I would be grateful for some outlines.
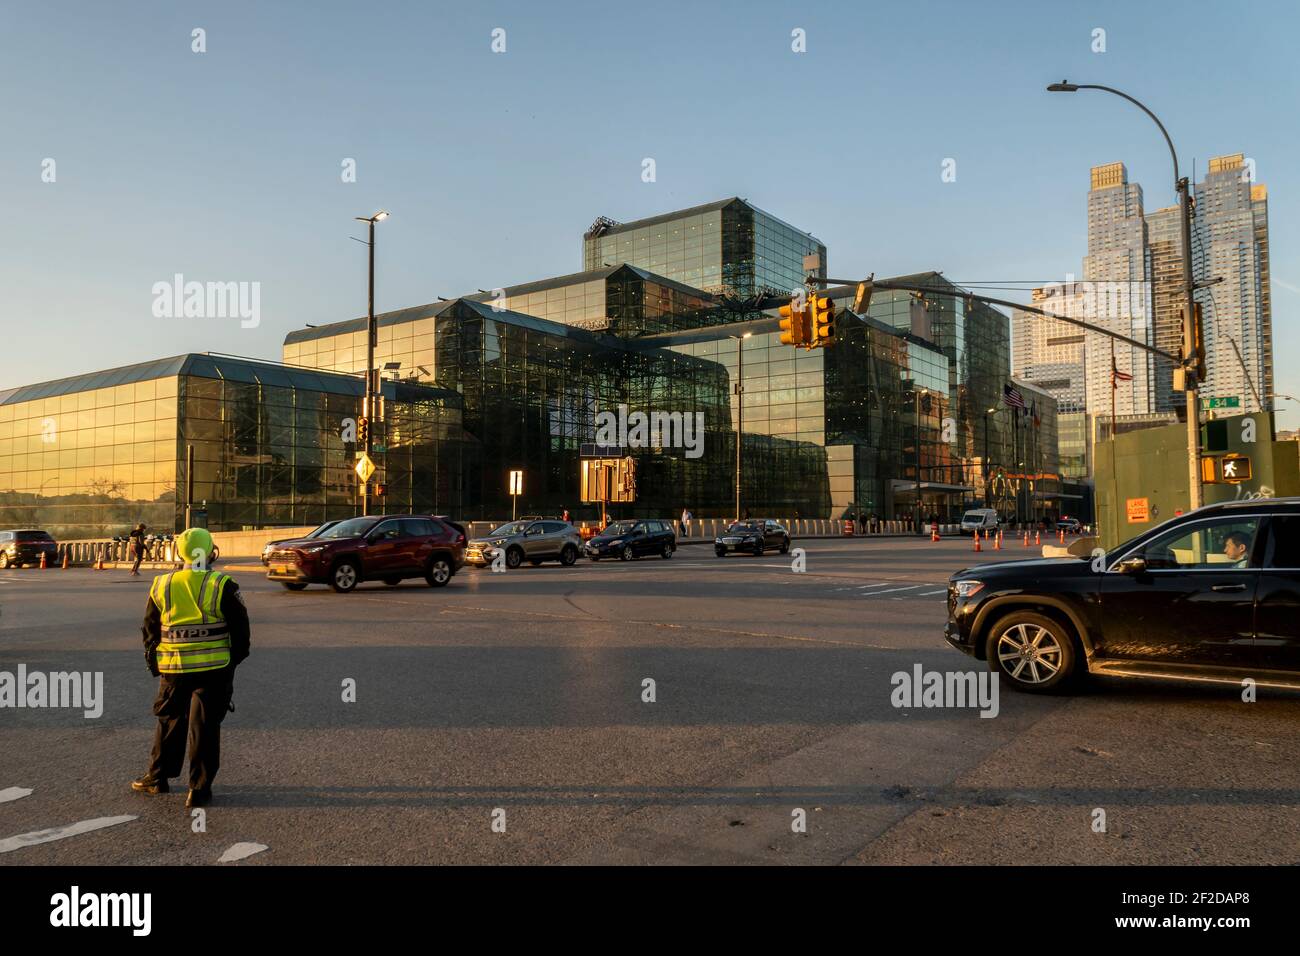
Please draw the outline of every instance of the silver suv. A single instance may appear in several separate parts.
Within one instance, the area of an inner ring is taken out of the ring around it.
[[[504,551],[506,568],[517,569],[525,560],[535,566],[547,560],[557,560],[565,566],[572,566],[581,554],[582,544],[580,534],[572,524],[563,520],[516,520],[502,525],[483,538],[471,540],[466,548],[466,562],[477,567],[488,566],[500,551]]]

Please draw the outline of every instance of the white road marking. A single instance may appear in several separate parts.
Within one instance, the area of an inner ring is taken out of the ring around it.
[[[928,596],[942,594],[947,594],[947,588],[941,589],[932,591],[924,592],[919,596]]]
[[[268,845],[250,842],[240,842],[233,845],[224,852],[217,862],[225,863],[238,861],[268,849]]]
[[[905,587],[891,588],[879,591],[874,591],[861,595],[864,596],[876,596],[882,594],[891,593],[899,591],[909,591],[921,587],[921,585],[914,585]]]
[[[0,803],[10,802],[22,798],[31,794],[33,790],[28,788],[14,787],[10,787],[0,791]]]
[[[0,853],[6,853],[28,846],[57,841],[85,833],[138,819],[136,815],[121,815],[110,817],[102,817],[77,822],[69,825],[21,834],[0,840]]]

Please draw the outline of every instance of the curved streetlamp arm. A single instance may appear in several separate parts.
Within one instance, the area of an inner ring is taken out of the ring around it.
[[[1163,124],[1155,114],[1137,99],[1117,89],[1102,85],[1088,84],[1075,84],[1076,89],[1095,89],[1111,93],[1131,102],[1147,114],[1160,130],[1165,139],[1169,149],[1174,167],[1176,188],[1180,179],[1178,158],[1172,140]]]

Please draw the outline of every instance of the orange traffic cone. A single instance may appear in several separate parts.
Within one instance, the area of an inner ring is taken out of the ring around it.
[[[1065,540],[1065,533],[1063,529],[1058,529],[1058,539],[1060,543],[1064,544]]]
[[[47,564],[47,557],[45,552],[42,553],[40,557],[39,568],[42,569],[46,569],[48,565]]]
[[[1034,542],[1036,546],[1041,544],[1041,539],[1040,532],[1036,531],[1035,534],[1035,538]]]
[[[1028,548],[1029,546],[1029,538],[1027,530],[1023,537],[1023,547]]]
[[[932,529],[931,538],[931,542],[940,542],[940,537],[937,530]]]
[[[979,532],[977,531],[974,535],[974,541],[973,550],[976,552],[982,552],[981,544]]]
[[[1001,533],[994,535],[994,550],[1001,550]]]
[[[101,550],[98,554],[96,563],[93,570],[100,571],[104,570],[104,563],[103,554]]]
[[[69,552],[65,549],[63,554],[63,558],[61,568],[65,570],[69,568]]]

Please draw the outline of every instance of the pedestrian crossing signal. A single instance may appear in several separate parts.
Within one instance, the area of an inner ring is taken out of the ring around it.
[[[1251,480],[1252,476],[1251,460],[1248,456],[1240,455],[1227,455],[1222,458],[1221,463],[1222,481],[1230,483],[1239,483]]]

